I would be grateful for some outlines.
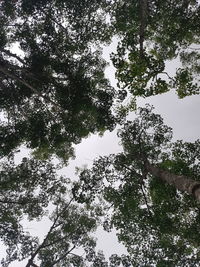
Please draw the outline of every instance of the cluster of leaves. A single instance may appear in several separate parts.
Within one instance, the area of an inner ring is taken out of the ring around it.
[[[55,168],[48,162],[43,162],[32,159],[23,158],[22,162],[18,165],[14,165],[13,158],[1,163],[0,180],[0,204],[1,208],[0,217],[0,238],[8,248],[7,252],[8,254],[8,260],[4,263],[6,267],[6,262],[10,262],[17,259],[21,260],[27,257],[27,252],[30,253],[30,249],[36,241],[36,238],[31,238],[29,234],[25,232],[22,226],[22,221],[25,217],[30,220],[37,219],[41,219],[47,211],[48,206],[50,202],[54,203],[58,197],[66,192],[68,182],[55,176]],[[19,249],[20,245],[22,249]]]
[[[41,1],[13,1],[12,5],[3,0],[0,5],[1,23],[1,37],[0,54],[1,65],[0,70],[0,109],[4,114],[5,119],[1,126],[1,134],[0,139],[2,146],[2,154],[7,155],[23,142],[41,158],[46,159],[49,155],[54,154],[65,160],[73,155],[72,145],[80,142],[83,137],[98,131],[102,132],[106,129],[112,130],[115,124],[111,109],[115,92],[103,75],[106,64],[102,58],[100,49],[94,47],[97,42],[108,41],[109,26],[104,23],[105,13],[102,8],[106,1],[93,1],[92,6],[90,1]],[[17,53],[12,52],[13,45],[19,49]]]
[[[175,88],[177,93],[180,98],[190,95],[199,93],[199,81],[197,75],[199,75],[199,69],[196,64],[199,57],[199,50],[194,47],[199,47],[199,10],[199,2],[195,0],[193,1],[165,1],[161,0],[157,1],[139,0],[141,1],[116,1],[111,15],[112,23],[117,35],[119,35],[121,39],[118,45],[117,52],[112,54],[112,61],[117,70],[116,75],[118,82],[118,86],[122,88],[128,88],[131,93],[136,96],[143,96],[145,97],[163,93],[168,91],[172,88]],[[174,77],[170,75],[166,72],[166,61],[179,60],[182,66],[178,68]],[[185,66],[184,56],[187,55],[187,66]],[[196,62],[194,62],[194,53]]]
[[[120,99],[123,100],[127,94],[125,89],[129,88],[133,96],[150,96],[168,91],[171,86],[175,87],[180,97],[199,93],[199,82],[197,77],[199,70],[197,62],[199,58],[198,50],[191,49],[191,45],[198,45],[199,35],[199,8],[198,1],[150,1],[145,0],[137,1],[124,1],[94,0],[91,5],[91,0],[79,1],[35,1],[3,1],[0,5],[1,23],[0,64],[0,111],[4,113],[4,122],[0,124],[1,132],[0,139],[2,146],[1,154],[7,155],[23,142],[34,151],[36,156],[46,160],[53,153],[65,161],[73,155],[72,144],[80,143],[83,137],[87,137],[90,133],[103,132],[107,129],[112,130],[116,123],[111,111],[112,106],[116,93],[104,76],[105,63],[97,46],[111,40],[112,36],[117,35],[120,39],[116,54],[112,54],[113,63],[116,68],[116,75],[118,82]],[[174,77],[169,76],[165,69],[166,60],[172,60],[180,57],[184,67],[178,69]],[[18,47],[18,53],[13,53],[13,47]],[[169,81],[162,76],[169,77]]]
[[[89,202],[94,201],[93,196],[98,196],[101,203],[105,203],[105,209],[110,209],[105,217],[104,226],[105,230],[110,231],[113,227],[117,230],[118,239],[126,246],[131,258],[131,266],[189,266],[197,264],[199,260],[200,247],[198,230],[199,226],[199,205],[189,196],[184,192],[179,192],[173,187],[153,176],[145,170],[145,163],[147,160],[158,167],[169,171],[178,175],[186,175],[195,180],[200,181],[199,172],[199,156],[200,142],[199,140],[194,143],[183,143],[181,140],[171,144],[172,133],[170,128],[163,124],[163,120],[159,115],[152,113],[152,107],[148,107],[139,109],[138,116],[133,122],[127,122],[119,133],[124,151],[118,154],[102,157],[94,162],[93,168],[82,170],[79,176],[80,180],[74,187],[74,194],[79,202]]]
[[[105,266],[119,266],[122,261],[124,267],[131,266],[129,257],[123,255],[120,257],[114,254],[109,259],[110,265],[101,251],[95,252],[96,240],[93,234],[100,222],[99,218],[104,214],[102,207],[97,204],[80,204],[76,203],[69,190],[71,188],[69,180],[56,174],[54,166],[48,162],[31,159],[23,158],[21,163],[15,165],[12,159],[1,164],[0,181],[0,204],[1,208],[0,217],[0,236],[1,240],[7,249],[7,254],[5,258],[1,259],[1,266],[7,267],[13,262],[27,260],[26,267],[36,266],[39,264],[44,267],[55,266],[83,266],[100,267]],[[31,221],[45,219],[51,225],[48,230],[42,241],[37,237],[33,237],[25,230],[23,221],[25,218]]]
[[[85,169],[80,172],[80,181],[74,184],[71,197],[68,180],[57,176],[55,168],[46,160],[55,154],[65,162],[74,155],[73,144],[77,144],[91,133],[98,132],[102,133],[107,129],[112,130],[120,119],[128,113],[129,109],[135,109],[135,97],[140,96],[146,97],[166,92],[175,87],[180,98],[199,93],[199,28],[199,0],[186,1],[164,0],[125,0],[73,0],[6,0],[0,2],[0,111],[3,119],[0,123],[0,158],[8,157],[5,162],[1,162],[0,179],[0,237],[7,248],[7,257],[0,263],[6,267],[13,261],[28,259],[27,267],[35,266],[35,262],[40,262],[42,266],[90,266],[94,267],[111,266],[196,266],[200,254],[199,215],[199,206],[187,195],[164,183],[148,172],[147,165],[152,164],[157,168],[179,175],[185,175],[199,182],[200,142],[190,143],[176,142],[171,144],[172,132],[171,128],[163,124],[163,120],[159,115],[153,114],[150,107],[139,109],[138,116],[133,122],[127,121],[119,132],[123,149],[122,153],[101,158],[95,162],[91,170]],[[126,245],[130,256],[111,255],[109,265],[102,252],[95,252],[96,243],[92,235],[99,223],[103,215],[105,230],[117,229],[119,241]],[[116,53],[110,56],[115,67],[119,90],[118,95],[104,75],[106,63],[102,58],[100,45],[107,43],[116,35],[119,41]],[[41,219],[47,214],[49,203],[55,208],[49,216],[52,225],[42,242],[24,231],[22,223],[25,216],[30,220]],[[23,143],[32,150],[34,156],[40,160],[24,158],[19,165],[15,165],[13,157],[16,150]],[[121,102],[127,97],[127,88],[134,97],[127,107],[122,106],[115,118],[112,112],[113,103],[117,96]],[[182,65],[172,78],[166,71],[166,61],[179,59]],[[82,249],[83,255],[76,253],[77,248]]]

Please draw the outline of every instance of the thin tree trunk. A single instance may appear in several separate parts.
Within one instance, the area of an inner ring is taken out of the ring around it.
[[[142,59],[144,56],[144,43],[145,35],[145,31],[147,20],[147,0],[141,0],[139,1],[140,9],[140,22],[139,37],[140,51],[140,55]]]
[[[32,260],[29,260],[28,264],[26,265],[28,266],[32,267],[30,266],[35,267],[40,267],[38,265],[34,264]]]
[[[178,175],[171,173],[168,171],[160,168],[147,162],[145,165],[146,165],[146,169],[149,173],[167,183],[174,186],[177,189],[183,192],[187,192],[188,194],[193,195],[196,199],[196,200],[200,201],[200,181],[196,181],[186,176],[182,175]]]

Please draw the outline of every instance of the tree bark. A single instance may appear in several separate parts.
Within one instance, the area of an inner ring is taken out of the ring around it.
[[[140,22],[139,37],[140,51],[140,55],[142,59],[144,56],[144,47],[143,43],[144,44],[146,23],[147,23],[147,0],[141,0],[139,1],[140,9]]]
[[[169,172],[149,163],[150,162],[146,162],[145,166],[147,171],[154,176],[169,184],[174,186],[177,189],[183,192],[187,192],[188,194],[193,195],[196,199],[196,200],[200,201],[200,181],[196,181],[186,176],[182,175],[177,175]]]
[[[36,267],[40,267],[38,266],[35,264],[34,264],[32,260],[29,260],[28,264],[25,266]]]

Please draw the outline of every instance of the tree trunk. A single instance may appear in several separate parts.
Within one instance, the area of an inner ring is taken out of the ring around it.
[[[174,186],[177,189],[183,192],[187,192],[188,194],[193,195],[196,199],[196,200],[200,201],[200,181],[196,181],[186,176],[182,175],[178,175],[171,173],[168,171],[160,168],[147,162],[145,165],[146,165],[146,169],[149,173],[167,183]]]
[[[27,265],[25,266],[28,267],[39,267],[35,264],[34,264],[32,260],[29,260]]]
[[[140,55],[142,59],[144,56],[144,48],[145,30],[147,23],[147,0],[141,0],[139,1],[140,9],[140,22],[139,37],[140,51]]]

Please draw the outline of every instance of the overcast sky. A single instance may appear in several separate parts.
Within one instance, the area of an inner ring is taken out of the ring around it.
[[[174,140],[181,139],[185,141],[193,141],[199,138],[200,134],[200,96],[193,96],[182,99],[178,99],[177,95],[172,91],[167,93],[145,99],[139,98],[137,102],[137,106],[143,106],[147,103],[153,104],[155,108],[155,112],[161,114],[164,119],[165,123],[173,128],[174,136]],[[97,135],[92,135],[88,138],[83,140],[82,143],[76,146],[76,160],[71,160],[68,167],[63,169],[62,173],[69,177],[74,177],[75,166],[79,166],[86,165],[91,166],[93,159],[101,155],[106,155],[113,153],[120,152],[121,148],[119,145],[119,140],[117,139],[116,130],[111,133],[107,131],[102,138]],[[114,253],[124,253],[125,250],[121,246],[117,244],[117,240],[114,234],[102,234],[103,232],[99,230],[98,233],[99,240],[98,247],[104,250],[107,255]],[[47,232],[47,222],[39,224],[41,225],[39,226],[31,224],[26,226],[34,233],[41,235]],[[111,81],[112,85],[115,85],[114,72],[113,67],[108,67],[106,70],[106,74]],[[114,45],[104,50],[104,56],[108,58],[109,53],[115,49],[115,45]],[[178,65],[173,63],[167,66],[168,71],[173,73],[173,72]],[[26,264],[18,263],[20,264],[14,263],[11,267],[22,267]],[[133,112],[128,118],[133,120],[135,116]]]

